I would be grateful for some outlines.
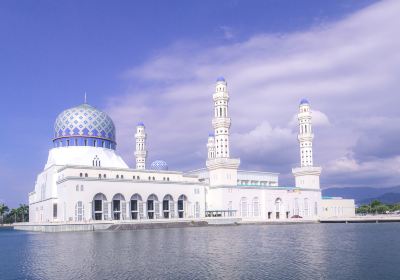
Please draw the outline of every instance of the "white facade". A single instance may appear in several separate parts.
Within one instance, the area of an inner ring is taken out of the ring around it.
[[[115,128],[113,122],[106,114],[86,104],[84,104],[64,111],[57,117],[53,141],[55,147],[49,151],[48,160],[43,171],[38,175],[34,190],[29,195],[30,223],[49,222],[88,222],[98,220],[124,220],[188,218],[192,219],[217,216],[239,217],[249,220],[276,220],[299,219],[316,220],[325,215],[328,209],[335,209],[335,201],[340,208],[345,200],[330,200],[326,203],[321,197],[319,178],[322,168],[313,166],[312,151],[312,118],[309,103],[302,100],[298,117],[299,121],[300,167],[292,169],[295,179],[295,187],[283,187],[279,185],[279,174],[270,172],[239,170],[240,159],[231,158],[229,135],[231,120],[228,113],[229,101],[227,82],[221,77],[217,81],[213,96],[214,106],[214,116],[212,123],[215,132],[208,136],[206,168],[185,173],[174,171],[169,171],[167,163],[161,160],[154,161],[147,169],[146,162],[147,155],[145,126],[141,123],[137,124],[135,136],[135,169],[130,168],[116,152]],[[351,208],[351,201],[346,201],[346,210]],[[351,210],[340,212],[350,216]]]

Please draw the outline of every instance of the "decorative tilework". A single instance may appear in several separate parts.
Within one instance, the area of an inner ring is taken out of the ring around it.
[[[164,170],[164,171],[168,170],[168,166],[166,162],[162,160],[157,160],[153,162],[152,161],[150,168],[152,170]]]
[[[54,127],[54,140],[62,137],[77,136],[100,137],[109,140],[115,143],[116,139],[115,134],[115,127],[113,121],[109,116],[90,105],[86,104],[84,104],[71,108],[64,111],[57,117]]]

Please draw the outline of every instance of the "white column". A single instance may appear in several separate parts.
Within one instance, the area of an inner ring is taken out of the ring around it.
[[[145,128],[144,124],[140,122],[137,126],[136,129],[135,140],[136,138],[136,148],[135,152],[136,164],[136,169],[143,170],[146,168],[146,160],[147,156],[146,143],[146,138],[147,136],[145,132]]]

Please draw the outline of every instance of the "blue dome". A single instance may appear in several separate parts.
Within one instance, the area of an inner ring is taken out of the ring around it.
[[[225,78],[223,76],[219,76],[217,79],[217,82],[221,82],[219,81],[225,82]]]
[[[114,124],[111,118],[105,113],[87,104],[84,104],[65,110],[57,116],[54,126],[54,137],[53,141],[56,147],[63,146],[91,146],[115,149],[116,143],[116,132]]]
[[[214,133],[210,132],[209,135],[209,137],[214,137],[216,135]]]
[[[303,98],[302,100],[301,98],[300,105],[305,104],[309,104],[309,101],[307,99]]]
[[[145,126],[143,122],[139,122],[138,121],[137,126],[143,126],[144,127]]]
[[[157,160],[153,162],[152,161],[150,168],[152,170],[159,170],[166,171],[168,170],[168,166],[166,162],[162,160]]]

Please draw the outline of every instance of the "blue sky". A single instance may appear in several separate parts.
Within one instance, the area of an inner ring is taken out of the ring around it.
[[[294,119],[299,98],[308,97],[317,115],[315,152],[316,162],[324,167],[323,186],[389,186],[398,183],[398,132],[393,125],[400,117],[395,106],[399,65],[396,12],[400,11],[396,1],[270,1],[1,1],[0,6],[0,84],[1,144],[3,148],[0,160],[0,200],[14,206],[27,201],[27,193],[33,189],[36,174],[43,169],[51,143],[53,123],[58,113],[83,101],[84,92],[88,93],[89,103],[109,113],[117,125],[119,151],[127,162],[133,167],[133,130],[137,121],[145,121],[149,131],[150,160],[161,158],[168,161],[171,169],[185,170],[204,166],[206,138],[211,127],[211,95],[215,78],[221,74],[227,77],[231,94],[233,154],[242,158],[243,168],[282,172],[281,184],[293,184],[289,169],[298,163]],[[182,119],[192,120],[175,126]]]

